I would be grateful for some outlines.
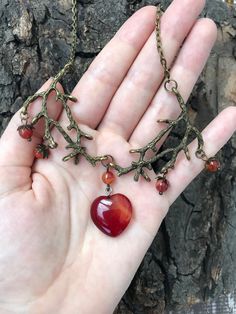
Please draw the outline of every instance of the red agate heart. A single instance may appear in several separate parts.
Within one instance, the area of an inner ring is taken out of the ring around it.
[[[122,233],[129,223],[132,215],[132,206],[130,201],[127,197],[122,194],[115,194],[111,196],[101,196],[95,199],[91,206],[91,217],[95,225],[104,233],[112,237],[115,237]]]

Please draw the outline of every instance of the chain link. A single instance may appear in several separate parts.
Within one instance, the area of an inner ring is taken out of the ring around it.
[[[75,59],[77,40],[77,22],[78,18],[77,5],[77,0],[72,0],[72,42],[70,56],[68,62],[59,72],[55,77],[55,80],[59,80],[65,73],[69,71],[73,64]],[[160,57],[160,62],[164,70],[164,76],[166,80],[171,81],[170,78],[170,70],[168,67],[166,58],[165,58],[163,49],[162,44],[160,26],[161,28],[161,15],[162,17],[161,5],[157,6],[156,23],[156,35],[157,49],[159,53]]]
[[[55,81],[59,81],[65,74],[65,73],[69,71],[73,65],[75,60],[76,49],[77,43],[77,27],[78,17],[77,4],[77,0],[72,0],[72,26],[71,24],[72,30],[72,42],[70,56],[68,61],[63,68],[64,69],[61,69],[55,77]]]
[[[21,111],[20,114],[21,123],[27,125],[28,124],[29,116],[28,112]]]
[[[164,76],[166,80],[170,80],[170,69],[168,68],[167,61],[165,58],[163,49],[162,45],[161,34],[161,18],[162,14],[161,7],[160,5],[157,6],[156,23],[156,35],[157,49],[159,53],[160,57],[160,62],[164,70]]]
[[[78,18],[77,5],[77,0],[72,0],[72,40],[71,53],[69,61],[69,63],[73,64],[75,57],[76,52],[77,38],[77,22]]]

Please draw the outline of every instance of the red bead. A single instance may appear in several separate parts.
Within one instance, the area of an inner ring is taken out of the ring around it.
[[[122,233],[128,225],[131,219],[132,213],[132,207],[131,203],[127,197],[121,194],[115,194],[111,196],[101,196],[95,199],[91,206],[91,217],[95,225],[104,233],[109,236],[115,237]]]
[[[49,154],[49,150],[47,146],[43,144],[39,144],[39,146],[38,144],[34,151],[34,154],[35,158],[40,159],[48,158]]]
[[[207,171],[212,172],[212,173],[217,172],[220,168],[220,162],[216,159],[209,159],[206,163],[205,167]]]
[[[20,126],[19,126],[17,130],[18,130],[20,136],[25,139],[31,140],[31,138],[33,134],[33,127],[30,125],[22,125]]]
[[[34,150],[34,154],[35,158],[39,159],[43,159],[44,158],[43,153],[38,151],[39,150]]]
[[[104,183],[109,185],[114,182],[115,178],[115,174],[114,176],[113,172],[109,171],[107,171],[102,175],[102,179]]]
[[[164,178],[159,178],[156,183],[156,188],[160,195],[162,195],[166,190],[167,192],[167,190],[169,186],[169,182]]]

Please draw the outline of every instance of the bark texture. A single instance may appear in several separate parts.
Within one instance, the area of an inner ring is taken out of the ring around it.
[[[189,313],[192,305],[191,313],[234,313],[233,294],[223,297],[218,297],[234,291],[236,284],[236,184],[235,176],[236,168],[236,137],[234,136],[219,154],[222,164],[222,170],[219,174],[211,176],[202,173],[179,198],[172,207],[135,277],[131,285],[116,310],[115,314],[138,314]],[[53,76],[67,60],[70,49],[71,1],[65,0],[54,1],[46,0],[0,0],[0,131],[3,131],[12,115],[20,108],[24,100],[38,89],[48,77]],[[234,9],[229,9],[221,0],[209,0],[203,15],[214,19],[218,26],[218,40],[209,61],[192,94],[190,112],[196,125],[201,129],[219,112],[225,107],[236,104],[236,13]],[[147,0],[79,0],[79,22],[78,33],[79,43],[77,47],[75,70],[64,82],[65,89],[71,91],[74,86],[90,63],[126,19],[139,8],[148,4],[157,4],[159,1]],[[172,141],[178,141],[180,130],[172,135]],[[218,300],[215,304],[200,304],[213,299]],[[164,7],[172,1],[163,1]]]

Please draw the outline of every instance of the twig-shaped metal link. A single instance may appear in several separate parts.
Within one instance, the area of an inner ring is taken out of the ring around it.
[[[134,161],[128,167],[122,167],[115,162],[114,157],[108,154],[101,156],[93,156],[88,153],[82,143],[82,139],[93,140],[92,136],[82,131],[73,117],[68,101],[76,102],[78,100],[73,96],[69,95],[62,92],[58,89],[57,84],[62,77],[70,70],[74,62],[75,58],[77,39],[77,15],[76,0],[72,0],[72,36],[73,40],[72,45],[71,52],[68,63],[59,71],[46,91],[37,93],[26,100],[21,111],[21,118],[23,123],[29,123],[29,118],[28,109],[31,103],[40,97],[42,100],[41,110],[30,120],[33,127],[39,120],[43,119],[45,123],[44,140],[47,144],[49,148],[53,149],[57,147],[57,144],[51,133],[51,128],[54,127],[61,133],[67,143],[66,148],[72,150],[69,154],[63,158],[64,162],[74,158],[75,163],[79,162],[80,156],[83,156],[91,165],[96,166],[97,163],[112,160],[109,166],[116,170],[118,175],[121,176],[134,170],[134,180],[138,181],[141,175],[147,181],[151,180],[146,170],[152,170],[152,164],[166,155],[171,155],[170,159],[158,172],[165,177],[169,170],[173,169],[179,152],[183,151],[189,161],[190,157],[188,146],[189,138],[191,134],[195,134],[198,142],[198,147],[195,153],[196,157],[205,161],[208,159],[203,149],[204,143],[202,136],[199,130],[191,124],[188,114],[186,105],[179,91],[177,81],[171,78],[171,73],[164,55],[162,44],[160,26],[161,28],[161,9],[158,5],[156,20],[156,37],[157,47],[160,57],[160,62],[164,70],[164,87],[166,91],[173,94],[176,98],[179,104],[182,113],[175,119],[159,119],[158,123],[165,123],[167,126],[160,131],[148,144],[141,148],[131,150],[130,153],[139,155],[138,160]],[[66,130],[56,121],[49,116],[47,108],[47,101],[49,96],[52,92],[56,92],[56,100],[60,100],[66,113],[69,123]],[[180,143],[177,147],[170,148],[158,153],[158,144],[175,126],[184,120],[186,128],[185,133]],[[74,140],[69,133],[73,129],[77,135]],[[149,154],[153,157],[146,158],[147,153]]]

